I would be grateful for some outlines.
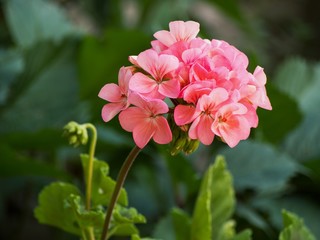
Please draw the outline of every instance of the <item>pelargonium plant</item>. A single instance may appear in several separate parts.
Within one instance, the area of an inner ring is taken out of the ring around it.
[[[248,72],[248,59],[246,55],[233,46],[224,41],[214,39],[210,40],[197,37],[200,25],[193,21],[174,21],[169,24],[169,31],[165,30],[158,31],[153,35],[156,39],[151,42],[151,48],[128,58],[132,65],[120,68],[118,76],[118,85],[114,83],[108,83],[100,89],[99,97],[109,102],[102,108],[102,118],[106,123],[118,114],[121,127],[125,130],[132,133],[136,147],[132,153],[133,157],[129,155],[128,160],[132,161],[141,149],[152,139],[159,144],[172,144],[171,153],[176,155],[180,150],[188,154],[196,150],[200,142],[205,145],[210,145],[216,136],[231,147],[236,146],[240,140],[248,139],[251,128],[256,128],[258,124],[257,108],[272,109],[265,87],[266,81],[266,75],[261,67],[257,66],[253,73]],[[106,222],[110,221],[112,210],[108,214]],[[120,171],[120,176],[124,174]]]
[[[120,68],[118,76],[118,84],[109,83],[102,87],[99,97],[107,101],[102,110],[102,118],[106,123],[119,114],[119,122],[123,129],[132,133],[135,145],[120,169],[116,183],[108,175],[108,167],[107,162],[96,160],[94,156],[97,134],[95,127],[89,123],[81,125],[72,121],[64,128],[72,145],[86,144],[89,137],[87,130],[92,132],[89,154],[81,156],[86,186],[84,195],[75,185],[67,183],[54,183],[44,189],[39,197],[39,205],[35,210],[35,215],[40,222],[59,227],[86,240],[107,239],[117,234],[130,234],[134,240],[140,239],[133,224],[145,222],[145,218],[134,209],[127,209],[128,202],[126,192],[122,187],[129,170],[138,154],[152,139],[159,144],[170,144],[170,153],[175,155],[182,151],[186,154],[194,152],[200,144],[211,145],[215,138],[224,142],[231,147],[235,147],[240,141],[248,138],[251,129],[258,126],[257,107],[269,110],[272,108],[265,89],[266,76],[262,68],[258,66],[253,73],[248,72],[248,59],[246,55],[233,46],[222,40],[210,40],[197,37],[199,30],[199,23],[192,21],[174,21],[169,24],[169,31],[163,30],[156,32],[150,48],[128,59],[132,65]],[[206,181],[200,189],[200,195],[208,197],[207,187],[211,185],[211,179],[215,171],[224,171],[224,161],[219,160],[206,176]],[[204,203],[201,196],[196,205],[196,215],[203,219],[201,207]],[[226,173],[220,174],[227,186],[231,184],[231,177]],[[194,227],[197,237],[203,222],[196,221]],[[226,193],[230,195],[230,210],[233,203],[231,185]],[[106,215],[103,211],[107,207]],[[210,225],[211,219],[207,218]]]

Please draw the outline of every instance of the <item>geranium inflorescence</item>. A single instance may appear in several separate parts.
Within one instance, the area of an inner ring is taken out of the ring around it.
[[[197,37],[200,25],[193,21],[174,21],[169,24],[169,31],[163,30],[154,33],[155,40],[151,42],[151,48],[142,52],[137,56],[129,56],[130,66],[121,68],[118,77],[118,85],[114,83],[108,83],[100,90],[99,97],[109,102],[102,108],[102,119],[107,122],[119,113],[120,124],[124,130],[132,132],[135,143],[139,148],[143,148],[152,138],[156,143],[163,144],[172,143],[173,147],[171,153],[175,154],[181,150],[187,153],[192,153],[197,147],[199,142],[209,146],[217,136],[231,147],[236,146],[240,140],[248,139],[251,128],[256,128],[258,124],[258,117],[256,111],[258,107],[271,110],[272,108],[265,89],[266,77],[262,67],[257,66],[253,73],[247,72],[248,60],[246,55],[233,46],[222,40],[210,40]]]

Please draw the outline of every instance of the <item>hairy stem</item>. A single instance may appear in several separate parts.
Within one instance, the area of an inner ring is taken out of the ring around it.
[[[120,194],[121,189],[125,181],[127,175],[134,161],[141,150],[139,147],[135,146],[131,151],[127,157],[120,170],[118,174],[116,185],[113,192],[110,203],[108,207],[107,211],[103,228],[103,231],[101,236],[101,240],[106,240],[108,236],[108,231],[113,211],[114,208]]]

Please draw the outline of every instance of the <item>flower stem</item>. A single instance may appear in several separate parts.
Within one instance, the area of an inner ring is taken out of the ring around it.
[[[118,174],[116,185],[113,192],[107,211],[101,237],[101,240],[106,240],[108,232],[109,226],[114,208],[120,194],[121,189],[125,181],[127,175],[134,161],[141,150],[139,147],[135,146],[131,151],[127,157],[120,170]]]
[[[92,131],[92,138],[89,150],[89,162],[87,171],[86,188],[86,210],[88,210],[89,211],[91,207],[91,203],[92,185],[93,165],[94,159],[94,155],[96,146],[97,138],[97,133],[96,129],[93,124],[88,123],[84,125],[89,129]]]

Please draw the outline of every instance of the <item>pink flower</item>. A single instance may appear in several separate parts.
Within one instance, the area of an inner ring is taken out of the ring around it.
[[[180,89],[180,85],[179,80],[175,78],[170,75],[174,70],[178,68],[179,62],[177,58],[173,56],[165,54],[159,55],[155,50],[149,49],[139,54],[136,59],[132,57],[137,65],[150,75],[145,74],[140,72],[135,73],[131,79],[129,86],[131,90],[145,95],[154,98],[158,98],[162,99],[165,97],[175,98],[179,95]]]
[[[102,109],[102,117],[105,122],[109,121],[122,110],[128,108],[129,104],[127,100],[129,93],[130,93],[129,88],[129,83],[131,76],[132,78],[132,73],[131,68],[127,67],[123,67],[119,69],[118,79],[118,83],[119,85],[112,83],[107,84],[103,86],[98,95],[101,98],[105,100],[111,102],[109,103],[104,105]]]
[[[221,137],[230,147],[236,146],[239,142],[241,140],[247,139],[249,136],[251,127],[245,116],[247,112],[247,108],[243,105],[239,103],[231,103],[223,106],[219,109],[215,115],[215,119],[211,127],[212,132],[217,135]]]
[[[133,132],[133,137],[136,144],[139,148],[142,148],[153,138],[154,141],[160,144],[166,144],[172,141],[172,134],[168,123],[166,119],[163,115],[167,113],[169,109],[166,103],[161,100],[157,99],[152,100],[143,98],[137,94],[132,94],[130,98],[130,102],[136,106],[128,108],[120,113],[119,118],[120,123],[123,129],[130,132]]]
[[[229,96],[228,92],[222,88],[213,89],[209,95],[205,94],[199,99],[197,104],[196,111],[197,116],[192,123],[189,130],[189,137],[192,139],[199,139],[202,143],[206,145],[210,145],[214,138],[214,133],[211,129],[213,123],[215,119],[216,112],[218,111],[221,106],[221,104],[228,100]]]
[[[154,36],[157,39],[164,45],[168,47],[175,43],[176,42],[180,41],[184,41],[188,42],[196,37],[199,31],[199,27],[200,27],[199,23],[192,21],[182,22],[184,21],[175,21],[169,23],[169,27],[170,31],[162,30],[155,33]]]

